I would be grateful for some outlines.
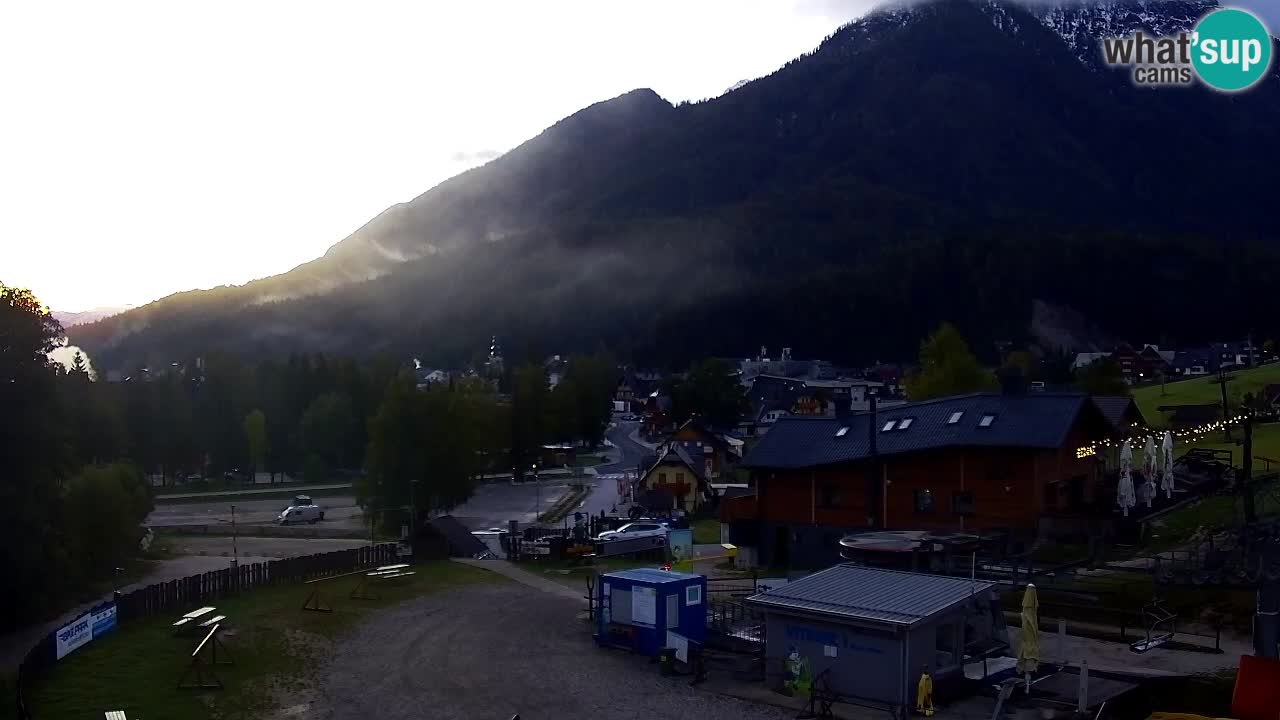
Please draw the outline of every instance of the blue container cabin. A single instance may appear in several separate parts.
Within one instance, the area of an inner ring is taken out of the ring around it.
[[[631,569],[601,574],[596,587],[596,642],[602,646],[619,647],[647,656],[656,656],[662,647],[678,648],[677,656],[683,661],[688,641],[701,644],[705,641],[707,622],[706,580],[705,576],[657,569]]]

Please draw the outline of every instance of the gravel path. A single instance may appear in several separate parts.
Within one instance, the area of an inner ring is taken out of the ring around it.
[[[518,712],[523,720],[562,720],[567,717],[741,720],[790,718],[795,714],[688,688],[687,678],[663,678],[647,659],[594,646],[584,623],[576,617],[580,607],[562,598],[513,583],[495,583],[450,590],[419,598],[378,614],[338,643],[328,663],[314,677],[314,694],[289,702],[280,717],[315,719],[444,720],[507,720]]]

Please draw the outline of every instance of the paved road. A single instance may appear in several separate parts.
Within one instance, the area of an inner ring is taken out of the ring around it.
[[[451,514],[471,530],[495,528],[506,528],[509,520],[517,520],[522,526],[533,523],[538,515],[551,507],[571,489],[564,478],[541,479],[536,485],[532,481],[514,485],[509,481],[499,480],[479,485],[472,497],[467,503],[454,509]]]
[[[624,511],[624,507],[618,507],[618,497],[617,486],[618,480],[628,475],[633,477],[638,465],[651,451],[631,440],[629,436],[638,427],[638,423],[630,422],[619,422],[608,431],[607,437],[616,447],[609,452],[611,462],[596,467],[597,476],[592,483],[592,492],[583,502],[579,510],[585,513],[598,515],[602,512]]]
[[[146,522],[153,527],[230,524],[232,520],[231,503],[226,501],[190,503],[158,505]],[[353,528],[365,526],[363,514],[352,495],[315,498],[317,503],[326,511],[323,525],[334,527]],[[235,518],[237,525],[273,524],[278,514],[290,503],[287,498],[247,499],[235,502]]]
[[[277,485],[266,487],[258,487],[234,490],[162,493],[155,495],[158,500],[182,499],[191,498],[227,496],[247,496],[290,493],[299,494],[306,494],[321,490],[348,489],[352,487],[352,482],[312,485]]]
[[[532,482],[515,485],[503,480],[480,484],[471,500],[451,513],[471,529],[486,529],[492,527],[506,527],[507,521],[513,519],[525,524],[533,522],[537,515],[555,504],[569,489],[567,481],[561,478],[541,480],[536,487]],[[159,505],[147,520],[153,527],[231,524],[231,503],[217,502]],[[368,523],[353,496],[316,497],[316,502],[325,510],[325,519],[315,527],[344,528],[365,528]],[[247,533],[252,533],[252,526],[273,524],[278,514],[288,503],[288,499],[243,500],[236,503],[236,523]]]
[[[508,520],[518,520],[522,525],[532,523],[539,513],[549,508],[569,490],[568,480],[558,477],[539,481],[537,486],[531,482],[515,485],[503,480],[482,483],[469,501],[451,513],[472,530],[507,526]],[[617,479],[626,473],[634,473],[637,465],[650,451],[629,438],[637,423],[618,423],[606,433],[615,447],[609,451],[610,463],[596,467],[597,476],[589,479],[593,489],[579,510],[595,514],[613,511],[617,502]],[[224,501],[160,505],[147,520],[152,527],[231,524],[231,503]],[[322,527],[364,528],[367,521],[352,495],[316,497],[316,501],[325,511],[325,520],[318,524]],[[273,523],[278,514],[289,502],[286,498],[246,499],[236,502],[236,522],[250,532],[252,525]]]

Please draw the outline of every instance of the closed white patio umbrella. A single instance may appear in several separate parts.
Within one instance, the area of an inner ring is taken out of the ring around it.
[[[1171,499],[1174,488],[1173,457],[1173,448],[1174,442],[1172,432],[1166,431],[1164,435],[1162,446],[1163,462],[1163,473],[1161,481],[1161,487],[1166,492],[1166,497]]]
[[[1147,507],[1151,507],[1151,501],[1156,499],[1156,475],[1160,469],[1158,462],[1160,456],[1156,455],[1156,437],[1147,436],[1147,446],[1142,448],[1142,477],[1148,480],[1142,485],[1142,499],[1147,501]]]
[[[1117,503],[1121,507],[1123,515],[1127,518],[1130,508],[1136,506],[1136,499],[1132,477],[1132,448],[1130,440],[1126,440],[1121,448],[1120,459],[1121,466],[1117,494]]]

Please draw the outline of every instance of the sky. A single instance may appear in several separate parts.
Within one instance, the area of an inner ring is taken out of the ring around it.
[[[65,311],[142,304],[181,290],[236,284],[286,271],[317,256],[384,209],[515,146],[578,108],[647,86],[671,102],[716,96],[738,81],[766,75],[874,5],[873,0],[652,0],[642,3],[583,0],[497,0],[405,2],[171,2],[80,2],[0,0],[0,283],[30,288],[51,308]],[[1269,13],[1273,29],[1280,25],[1280,0],[1242,0],[1238,5]]]

